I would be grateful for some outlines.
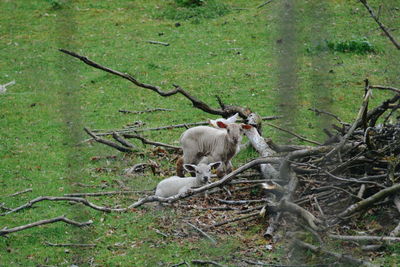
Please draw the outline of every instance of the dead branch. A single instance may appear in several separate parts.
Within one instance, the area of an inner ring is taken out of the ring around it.
[[[139,87],[150,90],[157,93],[161,96],[166,97],[171,96],[176,94],[180,94],[192,102],[193,106],[207,113],[218,115],[224,117],[228,117],[234,115],[235,113],[239,113],[241,117],[245,118],[247,117],[243,112],[243,108],[241,107],[231,108],[227,111],[219,109],[212,108],[205,103],[190,94],[179,86],[174,84],[175,89],[168,91],[164,91],[159,87],[154,85],[143,83],[139,81],[134,77],[129,74],[120,72],[107,67],[101,65],[89,59],[74,52],[63,49],[59,49],[59,51],[76,58],[88,65],[120,77],[126,79],[134,84]]]
[[[217,241],[214,240],[216,239],[214,239],[202,230],[196,226],[190,223],[191,222],[186,222],[187,224],[197,231],[202,235],[211,241],[214,245],[217,244]]]
[[[335,239],[349,241],[393,241],[400,242],[400,237],[386,236],[356,236],[340,235],[336,235],[330,234],[329,237]]]
[[[390,40],[396,48],[400,50],[400,45],[391,34],[387,28],[379,19],[375,14],[373,10],[368,4],[366,0],[359,0],[366,8],[370,14],[371,16],[376,22],[385,34]]]
[[[396,94],[400,94],[400,89],[399,89],[392,87],[386,86],[376,85],[374,86],[370,86],[370,88],[375,89],[384,90],[388,90],[398,93]]]
[[[309,110],[315,112],[316,114],[317,115],[324,114],[329,116],[332,117],[337,120],[340,124],[348,126],[349,124],[343,121],[336,115],[330,112],[322,110],[315,108],[309,108]]]
[[[147,144],[157,146],[161,146],[163,147],[172,149],[177,150],[181,150],[181,147],[171,145],[162,143],[161,142],[157,142],[151,141],[143,137],[144,136],[129,134],[124,134],[122,135],[126,138],[132,138],[139,139],[143,144]]]
[[[221,267],[225,267],[227,266],[218,263],[214,261],[206,260],[193,260],[190,262],[194,264],[205,265],[211,265],[209,264]]]
[[[138,114],[149,113],[159,111],[174,111],[173,109],[159,108],[151,108],[153,109],[149,109],[141,111],[137,111],[121,110],[122,109],[118,110],[118,111],[122,113],[129,114]]]
[[[55,218],[44,220],[43,220],[28,224],[8,229],[7,227],[6,227],[1,230],[0,231],[0,236],[4,236],[11,233],[35,227],[41,225],[48,224],[61,221],[65,222],[65,223],[80,227],[89,225],[93,223],[93,221],[91,220],[82,223],[71,220],[67,218],[63,215]]]
[[[27,188],[27,189],[17,192],[14,193],[7,196],[7,197],[11,197],[15,196],[29,192],[32,192],[32,188]]]
[[[265,6],[271,2],[273,1],[271,0],[269,0],[257,6],[257,9],[261,8]]]
[[[169,46],[171,44],[168,43],[156,41],[153,41],[149,40],[151,41],[147,41],[148,43],[153,44],[157,44],[165,46]]]
[[[286,199],[282,199],[280,202],[278,207],[280,211],[284,211],[289,212],[296,215],[301,218],[305,220],[312,229],[316,231],[321,230],[316,224],[319,223],[323,223],[318,219],[313,215],[313,214],[296,204],[292,202],[287,201]]]
[[[350,264],[360,265],[372,267],[378,267],[378,266],[367,261],[361,260],[362,259],[357,259],[345,254],[341,254],[329,251],[320,247],[315,246],[311,244],[301,241],[295,238],[294,240],[294,244],[302,248],[310,250],[315,253],[319,253],[326,254],[330,256],[332,256],[338,259],[338,260],[346,262]]]
[[[129,153],[133,152],[132,148],[121,146],[115,143],[105,139],[99,137],[88,129],[86,126],[84,129],[86,133],[90,135],[95,141],[109,146],[114,148],[122,152]]]
[[[43,243],[48,246],[57,247],[78,247],[83,248],[90,247],[88,248],[92,247],[96,247],[98,245],[94,244],[86,244],[72,243],[58,244],[47,242]]]
[[[231,223],[243,220],[250,218],[256,217],[260,215],[260,212],[258,211],[254,213],[253,213],[243,216],[240,217],[227,220],[207,226],[207,228],[211,228],[220,226]]]
[[[362,123],[362,118],[367,108],[370,96],[371,96],[372,92],[369,87],[369,85],[368,80],[365,80],[366,84],[366,93],[363,100],[361,107],[359,111],[356,119],[346,134],[335,148],[324,156],[326,157],[324,158],[328,159],[333,155],[341,150],[345,143],[348,139],[353,133],[354,131],[358,126],[358,125]]]
[[[113,136],[114,139],[124,146],[132,149],[136,149],[136,146],[126,140],[120,136],[117,132],[113,132],[112,136]]]
[[[314,144],[315,145],[322,145],[321,143],[308,139],[295,133],[291,131],[278,126],[270,123],[266,123],[266,125],[270,126],[279,130],[287,133],[296,137],[300,140],[310,143]]]
[[[397,193],[400,189],[400,184],[394,184],[393,186],[386,188],[371,196],[352,205],[338,215],[338,218],[344,219],[361,210],[366,209],[378,201],[390,195]]]
[[[84,193],[78,193],[64,194],[65,197],[84,197],[91,196],[89,197],[98,196],[103,196],[116,195],[120,195],[135,194],[143,192],[144,191],[140,191],[137,190],[133,191],[114,191],[102,192]]]
[[[11,210],[4,213],[0,214],[0,216],[4,216],[24,209],[32,207],[35,204],[42,201],[70,201],[78,203],[80,203],[96,210],[107,212],[116,211],[124,211],[123,209],[111,208],[99,206],[94,204],[83,198],[67,197],[58,197],[46,196],[42,196],[34,199],[30,201],[25,204]]]

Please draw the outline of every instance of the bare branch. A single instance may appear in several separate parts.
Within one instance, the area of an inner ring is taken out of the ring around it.
[[[27,188],[27,189],[14,193],[7,196],[7,197],[11,197],[19,195],[24,193],[31,192],[32,192],[32,188]]]
[[[359,0],[366,8],[370,14],[372,18],[373,18],[382,30],[390,40],[395,46],[396,48],[400,50],[400,45],[391,34],[387,28],[379,19],[375,14],[373,10],[368,4],[366,0]]]
[[[143,136],[131,134],[124,134],[122,135],[126,138],[135,138],[140,140],[143,144],[147,144],[156,146],[160,146],[176,150],[181,150],[181,147],[171,145],[162,143],[160,142],[151,141],[143,137]]]
[[[400,94],[400,89],[399,89],[392,87],[386,86],[376,85],[374,86],[370,86],[370,88],[375,89],[384,90],[388,90],[398,93],[396,94]]]
[[[285,132],[294,136],[303,141],[314,144],[315,145],[322,145],[321,143],[311,140],[308,139],[293,132],[270,123],[266,123],[266,125],[273,127],[281,131]]]
[[[214,239],[202,230],[196,226],[190,223],[191,222],[186,222],[186,223],[197,231],[202,235],[208,239],[214,244],[217,244],[217,241],[214,240],[216,239]]]
[[[153,109],[149,109],[142,111],[137,111],[121,110],[122,109],[118,110],[118,111],[122,113],[136,114],[140,114],[153,112],[160,111],[174,111],[173,109],[157,108],[151,108]]]
[[[41,225],[62,221],[69,224],[80,227],[89,225],[93,223],[93,221],[91,220],[82,223],[74,221],[69,219],[64,216],[60,216],[52,219],[43,220],[28,224],[8,229],[7,227],[3,228],[0,232],[0,236],[4,236],[11,233],[24,230],[27,229]]]
[[[122,152],[129,153],[133,152],[131,148],[124,147],[117,144],[108,140],[98,137],[97,135],[92,132],[87,128],[85,126],[84,130],[97,142],[107,145],[116,149]]]

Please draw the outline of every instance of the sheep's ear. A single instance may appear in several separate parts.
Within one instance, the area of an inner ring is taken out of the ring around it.
[[[243,124],[241,125],[242,129],[244,129],[248,130],[252,128],[254,126],[252,126],[248,124]]]
[[[215,169],[219,168],[222,163],[223,162],[219,161],[217,162],[211,163],[209,164],[210,168],[214,168]]]
[[[188,164],[184,164],[183,166],[186,171],[191,172],[195,172],[196,170],[196,165]]]
[[[218,127],[223,128],[227,128],[227,124],[225,124],[225,123],[221,121],[217,121],[217,123]]]

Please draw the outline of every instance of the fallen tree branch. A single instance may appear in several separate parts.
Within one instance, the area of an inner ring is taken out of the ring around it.
[[[357,212],[367,208],[378,201],[390,195],[397,193],[400,189],[400,184],[396,184],[392,186],[384,189],[365,199],[353,204],[345,210],[338,215],[337,217],[341,219],[346,219],[344,218],[348,217]],[[335,219],[331,222],[336,223],[339,219]]]
[[[374,86],[370,86],[370,88],[375,89],[384,90],[388,90],[398,93],[396,94],[400,94],[400,89],[399,89],[392,87],[386,86],[376,85]]]
[[[27,189],[17,192],[14,193],[7,196],[7,197],[11,197],[19,195],[24,193],[31,192],[32,192],[32,188],[27,188]]]
[[[338,260],[346,262],[350,264],[361,265],[372,267],[378,267],[378,266],[367,261],[361,260],[362,259],[357,259],[345,254],[341,254],[329,251],[319,246],[319,247],[313,245],[302,241],[295,238],[294,240],[294,244],[304,249],[306,249],[310,250],[315,253],[321,253],[326,254],[330,256],[332,256],[338,259]]]
[[[80,60],[86,64],[90,66],[104,71],[128,80],[137,86],[142,88],[151,90],[151,91],[155,92],[161,96],[166,97],[171,96],[176,94],[180,94],[192,102],[193,106],[207,113],[208,113],[225,117],[231,116],[237,113],[243,118],[247,117],[244,112],[244,110],[242,107],[230,108],[228,112],[221,109],[216,109],[211,107],[190,94],[179,86],[174,84],[175,89],[168,91],[163,91],[160,87],[153,85],[140,82],[136,78],[129,74],[120,72],[107,67],[101,65],[89,59],[74,52],[63,49],[59,49],[59,51],[76,58]]]
[[[96,210],[107,212],[116,211],[124,211],[124,209],[112,208],[104,207],[96,205],[83,198],[69,197],[58,197],[46,196],[42,196],[34,199],[30,201],[25,204],[11,210],[4,213],[0,214],[0,216],[4,216],[24,209],[32,207],[35,204],[42,201],[70,201],[83,204],[87,206]]]
[[[64,194],[65,197],[82,197],[91,196],[89,197],[98,196],[104,196],[115,195],[119,195],[134,194],[142,192],[143,191],[134,190],[136,191],[114,191],[102,192],[84,193],[78,193]]]
[[[350,241],[393,241],[400,242],[400,237],[386,236],[356,236],[340,235],[336,235],[330,234],[329,237],[334,239]]]
[[[258,211],[254,213],[253,213],[243,216],[240,217],[227,220],[207,226],[207,228],[211,228],[216,227],[227,224],[235,222],[246,219],[258,216],[260,215],[260,212]]]
[[[157,44],[165,46],[169,46],[171,44],[168,43],[156,41],[153,41],[149,40],[151,41],[147,41],[148,43],[153,44]]]
[[[227,266],[218,263],[214,261],[208,260],[193,260],[190,262],[194,264],[205,265],[211,265],[209,264],[221,267],[225,267]]]
[[[196,226],[190,223],[191,222],[186,222],[187,224],[197,231],[202,235],[208,239],[214,244],[217,244],[217,241],[210,236],[202,230]]]
[[[372,8],[369,6],[367,1],[365,0],[359,0],[366,8],[370,14],[371,16],[376,22],[385,34],[390,40],[396,48],[400,50],[400,45],[391,34],[384,24],[383,24],[375,14]]]
[[[47,242],[43,243],[48,246],[57,247],[78,247],[82,248],[89,247],[95,247],[98,245],[94,244],[86,244],[72,243],[58,244]]]
[[[151,108],[153,109],[149,109],[141,111],[137,111],[121,110],[122,109],[118,110],[118,111],[122,113],[129,114],[138,114],[149,113],[159,111],[174,111],[173,109],[159,108]]]
[[[295,133],[291,131],[280,127],[270,123],[266,123],[266,125],[270,126],[279,130],[287,133],[294,136],[303,141],[314,144],[315,145],[322,145],[321,143],[308,139]]]
[[[109,146],[114,148],[122,152],[129,153],[133,152],[132,148],[121,146],[115,143],[105,139],[99,137],[88,129],[86,126],[84,129],[86,133],[90,135],[95,141]]]
[[[4,228],[0,230],[0,236],[4,236],[14,232],[16,232],[35,227],[41,225],[53,223],[57,222],[62,221],[69,224],[80,227],[89,225],[93,223],[93,221],[91,220],[82,223],[71,220],[67,218],[63,215],[52,219],[43,220],[28,224],[8,229],[7,227]]]
[[[143,137],[144,136],[129,134],[124,134],[122,135],[126,138],[132,138],[139,139],[143,144],[147,144],[156,146],[160,146],[176,150],[181,150],[181,147],[171,145],[162,143],[160,142],[151,141]]]

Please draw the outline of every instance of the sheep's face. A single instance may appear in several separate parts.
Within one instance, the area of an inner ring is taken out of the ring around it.
[[[212,168],[217,168],[223,163],[221,162],[216,162],[214,163],[206,164],[200,163],[199,165],[185,164],[184,167],[188,172],[194,172],[196,176],[197,180],[204,184],[210,182],[211,172]]]
[[[234,123],[226,124],[222,122],[217,122],[218,126],[221,128],[225,128],[227,132],[227,138],[230,143],[236,144],[240,144],[242,140],[242,136],[244,132],[244,130],[252,126],[245,124],[238,124]]]

